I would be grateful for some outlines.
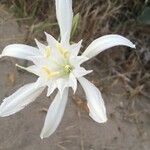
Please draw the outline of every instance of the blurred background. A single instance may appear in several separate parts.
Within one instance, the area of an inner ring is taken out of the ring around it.
[[[98,124],[94,122],[89,118],[84,95],[80,88],[74,97],[70,93],[70,99],[62,122],[57,131],[48,139],[42,141],[39,136],[43,123],[46,112],[52,98],[46,98],[44,93],[40,96],[36,102],[22,111],[10,117],[0,119],[0,150],[31,150],[35,149],[40,150],[115,150],[150,150],[150,144],[150,69],[150,1],[146,0],[73,0],[74,17],[71,37],[71,42],[77,42],[83,38],[83,46],[82,51],[95,39],[104,35],[113,33],[122,35],[126,37],[136,44],[136,50],[121,46],[113,48],[102,53],[87,63],[85,67],[91,68],[95,71],[87,77],[101,90],[105,101],[109,119],[106,124]],[[34,38],[36,38],[45,44],[44,30],[52,35],[56,38],[59,38],[59,30],[55,14],[55,5],[54,0],[0,0],[0,45],[1,51],[7,45],[13,43],[23,43],[35,46]],[[14,66],[16,62],[23,65],[29,65],[29,62],[10,58],[0,59],[0,98],[2,99],[10,94],[23,84],[35,81],[34,76],[26,72],[19,70]]]

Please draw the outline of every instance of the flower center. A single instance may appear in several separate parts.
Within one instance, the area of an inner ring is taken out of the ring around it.
[[[73,68],[72,66],[67,64],[68,65],[66,65],[62,68],[63,70],[58,71],[50,70],[47,66],[43,66],[42,68],[42,72],[45,74],[47,79],[49,80],[56,77],[57,78],[58,77],[62,77],[68,75],[69,75]]]
[[[44,53],[45,57],[49,59],[51,61],[56,65],[56,68],[53,68],[52,70],[48,67],[50,66],[43,66],[42,68],[42,72],[47,76],[45,77],[49,80],[53,78],[57,78],[65,76],[68,76],[72,70],[73,68],[69,63],[69,58],[70,54],[68,50],[66,48],[62,47],[60,43],[57,43],[56,46],[57,51],[56,55],[58,52],[58,56],[60,56],[62,63],[61,65],[59,61],[58,63],[56,59],[55,61],[56,58],[53,58],[53,55],[51,55],[51,49],[48,45],[45,49],[45,52]]]

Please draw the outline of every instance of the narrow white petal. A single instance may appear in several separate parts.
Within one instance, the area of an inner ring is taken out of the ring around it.
[[[64,96],[60,97],[60,93],[58,92],[49,108],[48,112],[47,113],[45,121],[44,126],[43,128],[40,136],[42,139],[48,137],[55,132],[55,131],[60,123],[61,120],[65,110],[66,102],[67,104],[68,94],[68,88],[66,88],[63,93],[63,95]]]
[[[47,96],[48,98],[50,96],[57,87],[55,83],[55,81],[48,81],[50,82],[46,85],[48,85]]]
[[[71,86],[75,94],[77,87],[77,80],[74,75],[75,74],[70,73],[69,78],[69,85],[68,85],[70,88]]]
[[[37,82],[33,83],[27,84],[22,87],[10,96],[6,98],[5,98],[0,106],[0,117],[3,117],[11,115],[21,110],[27,105],[32,102],[41,94],[44,89],[44,87],[41,87],[41,84],[39,80]]]
[[[72,65],[77,67],[78,65],[78,67],[83,63],[88,60],[88,58],[84,56],[71,56],[70,58],[70,62]]]
[[[76,78],[78,78],[86,75],[92,72],[94,70],[87,70],[82,67],[79,67],[75,68],[72,72]]]
[[[41,67],[47,65],[47,59],[45,57],[41,56],[32,56],[28,57],[35,65]]]
[[[53,49],[57,47],[56,46],[58,42],[53,36],[45,32],[46,37],[48,45]]]
[[[88,57],[89,59],[97,55],[101,52],[109,48],[120,45],[127,46],[133,48],[135,48],[135,46],[131,41],[124,37],[119,35],[112,34],[110,35],[106,35],[99,38],[93,41],[87,48],[83,53],[82,55]]]
[[[16,68],[17,67],[21,69],[29,72],[34,74],[38,76],[42,75],[41,74],[40,71],[41,73],[40,69],[35,65],[31,65],[33,66],[26,67],[16,64]]]
[[[80,50],[82,46],[82,40],[79,41],[79,42],[68,46],[70,47],[68,48],[70,51],[72,56],[77,56],[78,55]]]
[[[43,44],[36,39],[35,40],[37,47],[38,45],[39,51],[42,53],[40,54],[44,54],[46,46],[46,45]]]
[[[41,56],[35,56],[37,57],[33,56],[31,57],[28,58],[34,63],[34,64],[40,68],[44,68],[42,67],[46,66],[52,69],[55,68],[55,70],[58,65],[49,59],[46,58]]]
[[[30,56],[35,56],[40,55],[40,53],[38,49],[34,47],[22,44],[14,44],[6,46],[2,52],[1,57],[6,56],[15,57],[17,58],[30,60],[29,57]]]
[[[64,78],[57,79],[56,84],[57,87],[60,93],[60,96],[62,96],[63,92],[66,87],[71,87],[73,90],[74,92],[74,94],[77,88],[77,81],[73,73],[70,73],[69,78],[68,77]]]
[[[60,44],[53,36],[45,32],[46,38],[47,38],[48,46],[50,47],[51,51],[51,55],[54,59],[55,60],[60,63],[62,63],[62,61],[59,53],[58,52],[57,48],[58,44]]]
[[[73,16],[72,5],[72,0],[55,0],[56,4],[56,14],[58,22],[60,29],[61,39],[61,43],[65,43],[64,42],[68,44],[70,39],[71,30],[72,26],[72,20]]]
[[[99,123],[103,123],[107,121],[106,111],[104,102],[100,92],[95,86],[96,85],[94,85],[86,79],[82,77],[80,78],[78,78],[78,79],[84,90],[86,95],[87,100],[87,104],[90,112],[89,113],[90,117],[95,121]]]
[[[39,68],[35,65],[34,65],[27,67],[26,70],[38,76],[42,75],[41,74],[41,72],[40,68]]]
[[[68,78],[61,78],[56,81],[56,86],[57,86],[60,93],[60,96],[62,96],[64,90],[68,85]]]

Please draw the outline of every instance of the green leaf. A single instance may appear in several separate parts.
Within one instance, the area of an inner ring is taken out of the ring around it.
[[[75,34],[77,30],[80,20],[80,14],[78,13],[74,16],[72,26],[71,36],[72,38]]]
[[[150,25],[150,7],[145,7],[142,13],[138,18],[138,21],[145,24]]]

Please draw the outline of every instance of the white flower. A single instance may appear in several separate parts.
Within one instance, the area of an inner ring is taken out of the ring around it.
[[[62,118],[65,108],[67,102],[68,94],[68,90],[71,86],[75,93],[77,86],[77,80],[78,80],[86,94],[88,109],[89,107],[89,114],[92,119],[99,123],[103,123],[107,121],[106,111],[104,102],[100,92],[92,83],[83,77],[91,72],[91,70],[86,70],[80,65],[103,51],[114,46],[122,45],[130,47],[135,49],[135,45],[127,39],[119,35],[112,34],[101,37],[93,41],[82,54],[83,55],[78,56],[82,41],[76,44],[70,44],[70,35],[71,31],[73,14],[72,9],[72,0],[56,0],[56,12],[58,23],[59,23],[61,39],[60,43],[53,37],[45,32],[48,44],[44,45],[36,40],[37,48],[30,46],[22,44],[15,44],[9,45],[5,47],[0,57],[9,56],[27,60],[32,61],[34,65],[30,66],[26,68],[19,66],[22,68],[38,76],[37,82],[28,84],[22,87],[10,96],[4,99],[0,107],[0,116],[3,117],[11,115],[21,110],[28,104],[34,101],[36,97],[40,95],[45,88],[48,87],[47,96],[50,96],[55,89],[59,89],[50,107],[49,108],[41,134],[41,139],[49,136],[55,131],[59,124]]]

